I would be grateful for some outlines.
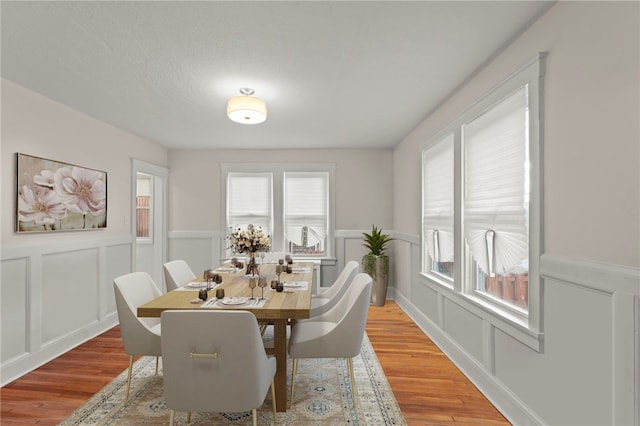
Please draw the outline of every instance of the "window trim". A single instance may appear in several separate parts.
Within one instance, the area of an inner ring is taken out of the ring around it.
[[[489,91],[461,113],[419,148],[422,168],[422,155],[428,148],[437,143],[449,134],[454,133],[454,257],[455,261],[453,286],[421,270],[419,274],[427,284],[457,303],[469,308],[494,325],[536,350],[542,350],[542,285],[540,275],[540,258],[543,248],[543,223],[542,219],[543,181],[543,84],[546,54],[542,52]],[[514,315],[513,311],[487,298],[481,297],[469,288],[464,276],[466,260],[464,256],[464,236],[462,230],[462,200],[464,188],[462,137],[462,125],[480,115],[525,84],[528,85],[529,119],[530,198],[529,203],[529,297],[528,315],[524,316]]]
[[[231,172],[243,172],[247,173],[256,172],[272,173],[273,216],[272,251],[286,251],[284,239],[284,172],[324,172],[329,174],[328,215],[328,228],[326,248],[324,255],[299,255],[295,257],[314,258],[333,258],[335,247],[334,241],[335,231],[335,163],[221,163],[221,201],[222,211],[226,211],[227,189],[227,175]],[[227,235],[228,229],[226,213],[220,218],[224,235]],[[227,253],[227,241],[222,239],[221,253]]]

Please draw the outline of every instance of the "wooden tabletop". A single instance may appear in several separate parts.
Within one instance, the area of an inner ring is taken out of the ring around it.
[[[238,307],[233,309],[247,310],[253,312],[258,319],[300,319],[309,317],[314,267],[313,263],[303,262],[297,262],[292,265],[293,268],[307,268],[304,272],[282,273],[280,278],[282,282],[307,282],[307,290],[291,290],[285,289],[282,293],[270,288],[271,280],[277,279],[275,272],[275,264],[265,264],[260,266],[260,274],[267,277],[267,286],[264,290],[264,296],[269,300],[261,307]],[[162,311],[170,309],[184,309],[188,310],[209,309],[227,309],[214,307],[208,308],[202,308],[202,303],[195,304],[190,302],[198,297],[198,289],[185,291],[179,289],[167,293],[137,308],[137,317],[160,317]],[[249,278],[245,277],[243,270],[233,273],[221,273],[223,280],[221,285],[208,292],[208,298],[215,298],[216,289],[225,289],[225,297],[250,297]],[[256,286],[253,292],[254,297],[260,297],[263,290]],[[201,276],[198,280],[202,280]]]

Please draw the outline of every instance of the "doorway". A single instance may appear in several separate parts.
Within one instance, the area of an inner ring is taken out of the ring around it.
[[[163,273],[162,266],[167,257],[168,213],[168,169],[138,160],[133,159],[132,172],[132,189],[133,199],[132,226],[135,233],[135,245],[133,265],[135,271],[143,271],[149,273],[160,290],[164,291]]]

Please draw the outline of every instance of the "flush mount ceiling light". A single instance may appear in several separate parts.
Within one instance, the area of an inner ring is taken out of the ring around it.
[[[233,121],[244,124],[257,124],[266,120],[267,114],[266,104],[260,99],[250,96],[254,94],[254,90],[249,88],[241,88],[240,93],[244,96],[237,96],[229,99],[227,106],[227,116]]]

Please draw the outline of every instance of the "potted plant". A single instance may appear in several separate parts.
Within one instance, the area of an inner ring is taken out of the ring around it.
[[[384,253],[387,243],[393,240],[388,234],[383,234],[382,230],[373,225],[371,233],[363,233],[365,243],[363,245],[370,251],[362,259],[362,270],[373,278],[373,285],[370,303],[376,306],[384,306],[388,284],[389,270],[389,257]]]

